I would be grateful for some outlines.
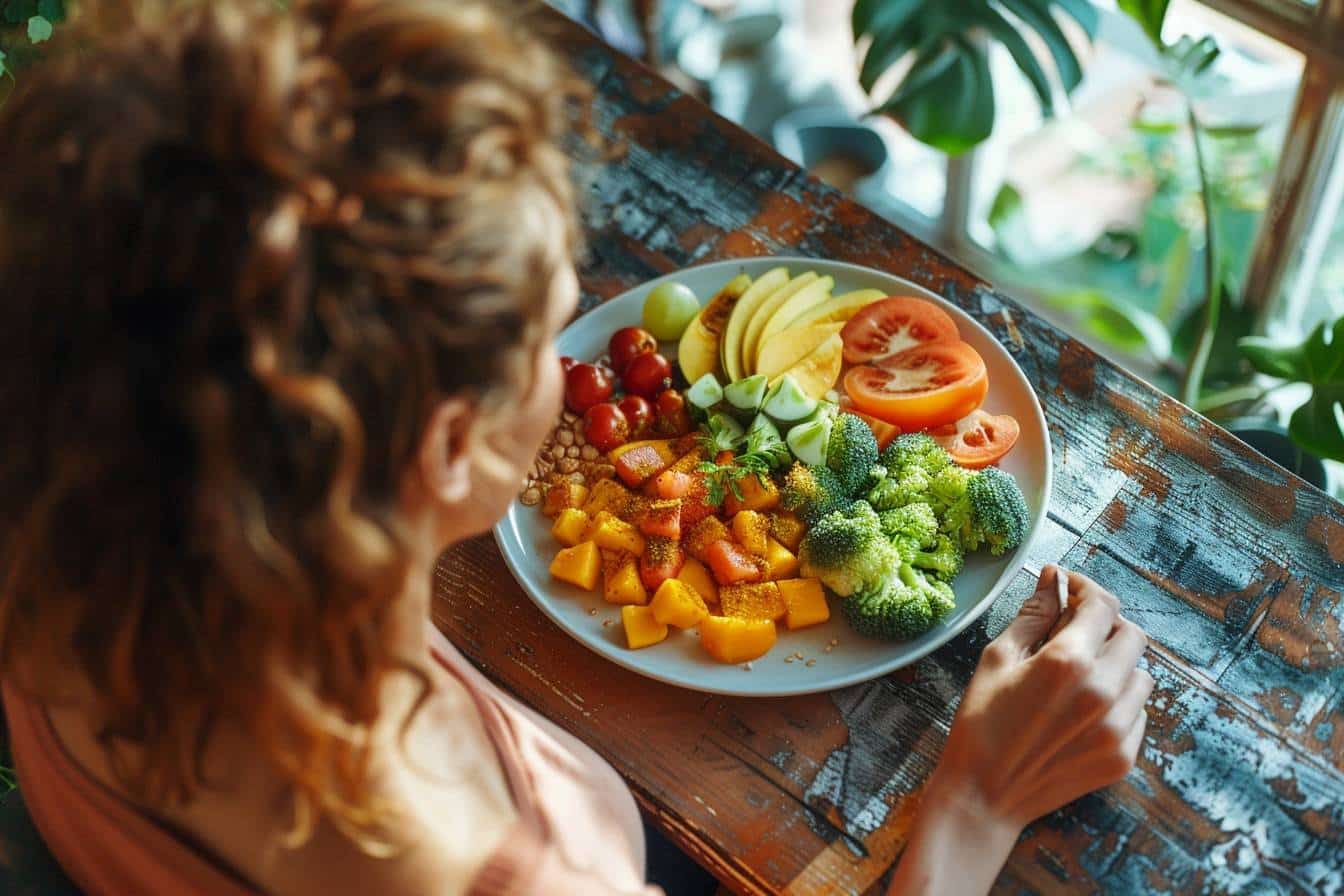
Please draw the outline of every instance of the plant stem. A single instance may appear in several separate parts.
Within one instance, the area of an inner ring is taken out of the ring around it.
[[[1211,411],[1233,404],[1241,402],[1257,402],[1264,399],[1272,389],[1263,387],[1248,383],[1223,390],[1200,398],[1192,407],[1206,415]]]
[[[1198,404],[1207,365],[1217,330],[1221,304],[1221,278],[1218,272],[1218,262],[1216,250],[1215,223],[1212,196],[1194,105],[1190,95],[1183,93],[1194,149],[1206,230],[1205,263],[1206,290],[1204,319],[1187,367],[1182,389],[1182,401],[1192,408]]]

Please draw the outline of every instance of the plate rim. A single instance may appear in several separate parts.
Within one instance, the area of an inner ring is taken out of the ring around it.
[[[1048,423],[1039,396],[1024,371],[998,337],[964,308],[957,306],[928,287],[900,275],[859,264],[810,256],[790,255],[761,255],[717,260],[691,265],[637,284],[577,315],[555,338],[561,338],[594,311],[631,294],[685,276],[687,272],[713,268],[731,269],[749,263],[824,265],[866,275],[874,274],[901,282],[935,298],[937,302],[957,310],[989,339],[1000,345],[1030,395],[1033,410],[1044,438],[1044,471],[1040,505],[1020,546],[1010,555],[1008,567],[986,594],[955,622],[925,644],[889,663],[879,663],[864,671],[847,673],[818,686],[788,687],[766,693],[696,683],[648,669],[610,646],[609,642],[581,637],[564,618],[529,588],[516,561],[512,547],[506,544],[510,517],[517,507],[536,512],[522,505],[515,495],[503,517],[492,527],[493,538],[511,575],[524,593],[567,636],[599,656],[637,674],[669,685],[708,694],[766,699],[824,693],[872,681],[916,663],[958,636],[983,616],[1025,567],[1028,551],[1041,532],[1048,517],[1053,493],[1053,450]]]

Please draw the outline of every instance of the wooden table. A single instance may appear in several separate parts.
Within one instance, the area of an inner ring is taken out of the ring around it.
[[[1344,888],[1344,643],[1340,630],[1344,576],[1344,508],[1196,414],[1103,360],[954,263],[815,180],[698,102],[568,23],[557,23],[556,41],[595,86],[598,129],[625,146],[620,158],[595,164],[584,217],[592,255],[581,271],[585,309],[657,275],[710,260],[765,254],[809,255],[859,263],[913,279],[961,306],[994,331],[1038,389],[1054,442],[1054,493],[1047,526],[1007,593],[979,624],[919,664],[877,681],[828,694],[778,699],[733,699],[680,690],[638,676],[592,654],[548,621],[511,579],[490,537],[459,545],[438,569],[436,619],[446,634],[495,680],[596,748],[616,767],[661,827],[736,892],[877,893],[901,850],[922,783],[937,757],[958,700],[983,646],[1013,615],[1047,561],[1081,570],[1110,587],[1153,640],[1145,663],[1157,682],[1139,765],[1124,783],[1080,801],[1028,828],[998,882],[1001,892],[1327,892]]]

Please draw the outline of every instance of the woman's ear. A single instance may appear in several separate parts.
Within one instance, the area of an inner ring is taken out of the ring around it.
[[[420,474],[426,491],[437,500],[446,504],[461,504],[471,492],[471,458],[469,448],[470,429],[476,422],[475,408],[471,403],[461,398],[448,398],[441,402],[432,413],[422,436],[419,455]]]

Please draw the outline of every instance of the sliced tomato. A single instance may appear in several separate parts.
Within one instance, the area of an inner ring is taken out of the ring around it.
[[[876,362],[851,369],[844,379],[845,390],[857,409],[901,428],[905,432],[924,430],[955,422],[978,408],[987,393],[988,385],[987,371],[983,360],[971,346],[961,341],[924,344]]]
[[[890,356],[926,343],[953,342],[961,340],[953,318],[934,303],[914,297],[897,296],[883,299],[865,306],[850,318],[841,331],[844,361],[851,364],[859,364]]]
[[[955,462],[964,467],[979,469],[995,463],[1010,451],[1019,437],[1020,427],[1015,418],[1009,415],[992,415],[978,408],[968,416],[948,425],[931,430],[929,434],[947,451]]]

